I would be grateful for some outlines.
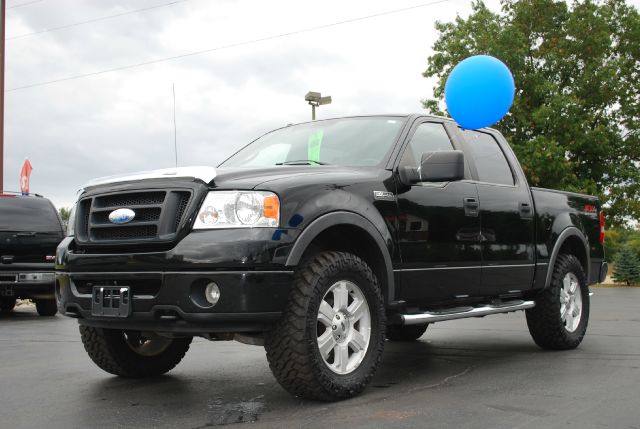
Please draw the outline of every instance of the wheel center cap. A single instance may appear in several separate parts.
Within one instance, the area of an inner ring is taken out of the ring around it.
[[[340,343],[346,340],[347,337],[350,330],[350,324],[347,318],[343,312],[338,311],[332,320],[332,334],[336,342]]]

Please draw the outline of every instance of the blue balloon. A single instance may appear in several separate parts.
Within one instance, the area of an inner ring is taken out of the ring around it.
[[[497,58],[485,55],[480,55],[467,58],[455,66],[448,77],[445,86],[445,99],[448,111],[452,118],[464,129],[477,129],[490,126],[502,119],[512,105],[515,93],[515,85],[513,77],[507,66]]]

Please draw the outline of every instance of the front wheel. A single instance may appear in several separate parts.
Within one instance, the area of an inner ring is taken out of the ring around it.
[[[82,342],[86,351],[95,364],[106,372],[123,377],[138,378],[156,376],[166,373],[175,367],[182,359],[189,348],[192,338],[168,338],[149,332],[127,331],[116,329],[107,329],[95,328],[81,325],[80,330]]]
[[[553,269],[551,284],[536,298],[536,306],[526,310],[527,324],[531,335],[537,345],[544,349],[563,350],[576,348],[581,342],[587,330],[590,306],[588,289],[586,276],[580,262],[574,255],[560,254]]]
[[[297,271],[287,306],[280,321],[268,334],[265,343],[266,352],[270,367],[278,382],[291,394],[311,399],[331,401],[352,397],[362,392],[373,377],[381,358],[384,345],[385,329],[385,312],[380,288],[377,279],[368,265],[355,255],[343,252],[322,252],[303,263]]]

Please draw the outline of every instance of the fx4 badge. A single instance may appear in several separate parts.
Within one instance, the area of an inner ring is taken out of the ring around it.
[[[383,191],[373,191],[374,199],[376,200],[395,201],[395,196],[393,192]]]

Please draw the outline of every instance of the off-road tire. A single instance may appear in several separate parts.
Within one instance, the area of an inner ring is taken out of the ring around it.
[[[550,286],[539,294],[536,300],[536,306],[526,310],[526,319],[530,334],[537,345],[543,349],[558,350],[575,349],[581,342],[587,329],[589,314],[589,294],[586,276],[580,262],[575,256],[567,254],[560,254],[555,262]],[[561,306],[560,295],[563,279],[567,273],[573,273],[577,278],[579,283],[582,301],[582,312],[580,321],[574,332],[569,332],[561,318],[560,311]]]
[[[335,401],[355,396],[362,392],[371,380],[380,362],[384,346],[385,330],[385,313],[384,302],[378,281],[371,269],[362,259],[350,253],[329,251],[319,253],[305,260],[296,271],[287,306],[279,322],[266,336],[265,346],[268,362],[275,377],[285,390],[295,396],[324,401]],[[363,293],[368,304],[371,317],[371,332],[368,346],[363,360],[353,372],[344,375],[340,375],[330,370],[322,359],[317,342],[317,317],[320,301],[331,286],[341,280],[348,280],[357,285]]]
[[[386,336],[389,341],[396,342],[409,342],[414,341],[420,338],[426,331],[428,327],[428,323],[424,325],[392,325],[387,327]]]
[[[58,311],[56,301],[55,299],[39,299],[35,301],[37,311],[40,316],[55,316]]]
[[[0,299],[0,311],[5,312],[11,312],[14,308],[16,304],[16,298],[4,297]]]
[[[122,330],[116,329],[106,329],[90,327],[81,325],[79,328],[83,345],[89,356],[96,365],[108,373],[129,378],[141,378],[159,376],[171,370],[182,360],[189,348],[192,338],[174,338],[165,350],[154,356],[144,356],[131,349],[127,343]]]

